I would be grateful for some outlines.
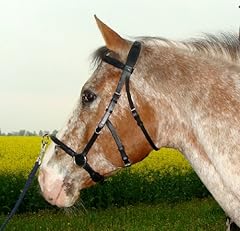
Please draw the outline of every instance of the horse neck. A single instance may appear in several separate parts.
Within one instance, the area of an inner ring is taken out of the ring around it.
[[[164,146],[176,148],[185,153],[191,153],[194,148],[196,152],[203,153],[203,145],[211,146],[214,141],[215,137],[211,136],[206,140],[203,133],[213,134],[214,129],[217,121],[223,129],[231,118],[236,116],[237,111],[239,107],[239,91],[233,81],[239,81],[240,77],[237,73],[238,67],[226,62],[215,59],[211,59],[206,56],[193,54],[176,48],[165,47],[159,48],[154,52],[151,47],[142,51],[145,58],[140,61],[139,68],[144,81],[138,81],[137,89],[142,89],[142,96],[147,98],[148,101],[152,103],[152,107],[158,118],[156,138],[158,147]],[[229,115],[223,119],[222,113],[223,111]],[[226,104],[226,99],[229,99],[231,107]],[[204,122],[209,125],[204,127]],[[236,125],[232,122],[231,126]],[[238,97],[238,102],[235,98]]]
[[[202,181],[227,214],[228,214],[240,223],[239,218],[240,182],[239,177],[240,173],[239,168],[240,159],[239,155],[240,151],[240,115],[238,111],[240,107],[240,68],[235,64],[213,59],[199,55],[164,48],[152,53],[145,52],[146,58],[141,59],[139,65],[142,80],[138,87],[142,86],[142,97],[148,98],[148,101],[152,102],[152,109],[158,118],[156,122],[157,132],[156,143],[158,147],[166,146],[179,149],[189,161],[191,165]]]

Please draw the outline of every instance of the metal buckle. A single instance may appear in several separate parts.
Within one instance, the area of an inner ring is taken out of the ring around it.
[[[42,161],[42,160],[46,151],[47,146],[49,142],[49,136],[48,134],[44,134],[42,137],[41,145],[41,149],[38,157],[37,158],[36,163],[37,161],[40,166]]]
[[[121,93],[120,93],[116,91],[115,90],[114,95],[117,95],[119,98],[121,95]]]
[[[132,110],[131,111],[134,118],[137,116],[137,112],[135,107],[130,109]]]
[[[98,136],[101,132],[101,128],[100,131],[97,131],[98,127],[95,129],[95,132]]]

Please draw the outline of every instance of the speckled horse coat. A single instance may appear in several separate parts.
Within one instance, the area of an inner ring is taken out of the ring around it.
[[[240,226],[240,68],[240,48],[238,35],[224,34],[217,36],[210,35],[205,38],[180,42],[158,38],[143,37],[138,39],[142,44],[142,49],[134,71],[131,77],[131,91],[144,124],[158,147],[171,147],[179,149],[189,161],[202,181],[227,214]],[[63,129],[59,132],[58,137],[73,149],[80,152],[87,142],[104,112],[119,79],[120,71],[106,63],[102,62],[101,57],[106,54],[114,57],[124,62],[132,42],[124,39],[106,25],[96,18],[98,26],[107,46],[96,51],[97,68],[91,77],[84,86],[81,92],[81,96],[72,114]],[[43,194],[47,201],[60,207],[67,207],[73,205],[79,196],[79,191],[94,184],[86,171],[74,164],[71,158],[52,144],[45,155],[39,176],[39,182]],[[116,127],[132,163],[140,161],[147,156],[151,149],[132,117],[128,107],[127,98],[124,90],[118,104],[111,117],[111,121]],[[103,129],[102,133],[88,154],[88,162],[94,170],[106,176],[110,175],[124,166],[112,138],[107,129]]]

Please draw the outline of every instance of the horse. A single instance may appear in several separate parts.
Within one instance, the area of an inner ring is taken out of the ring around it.
[[[202,38],[176,41],[158,37],[137,37],[135,42],[124,38],[95,16],[97,25],[106,45],[96,50],[93,57],[96,67],[92,75],[82,88],[80,97],[72,113],[64,127],[59,131],[56,137],[51,137],[53,141],[45,154],[38,177],[39,184],[44,198],[51,204],[60,207],[70,207],[76,202],[82,189],[92,186],[110,176],[122,168],[143,160],[152,150],[162,147],[170,147],[180,150],[189,162],[201,180],[231,220],[240,226],[240,72],[240,43],[237,34],[223,33],[217,35],[207,34]]]

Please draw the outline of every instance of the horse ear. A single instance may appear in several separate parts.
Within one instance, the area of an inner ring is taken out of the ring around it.
[[[95,15],[94,15],[97,25],[102,35],[104,40],[105,40],[106,46],[109,49],[117,53],[124,49],[127,49],[129,45],[128,44],[127,40],[124,39],[114,31],[108,26],[104,23]]]

